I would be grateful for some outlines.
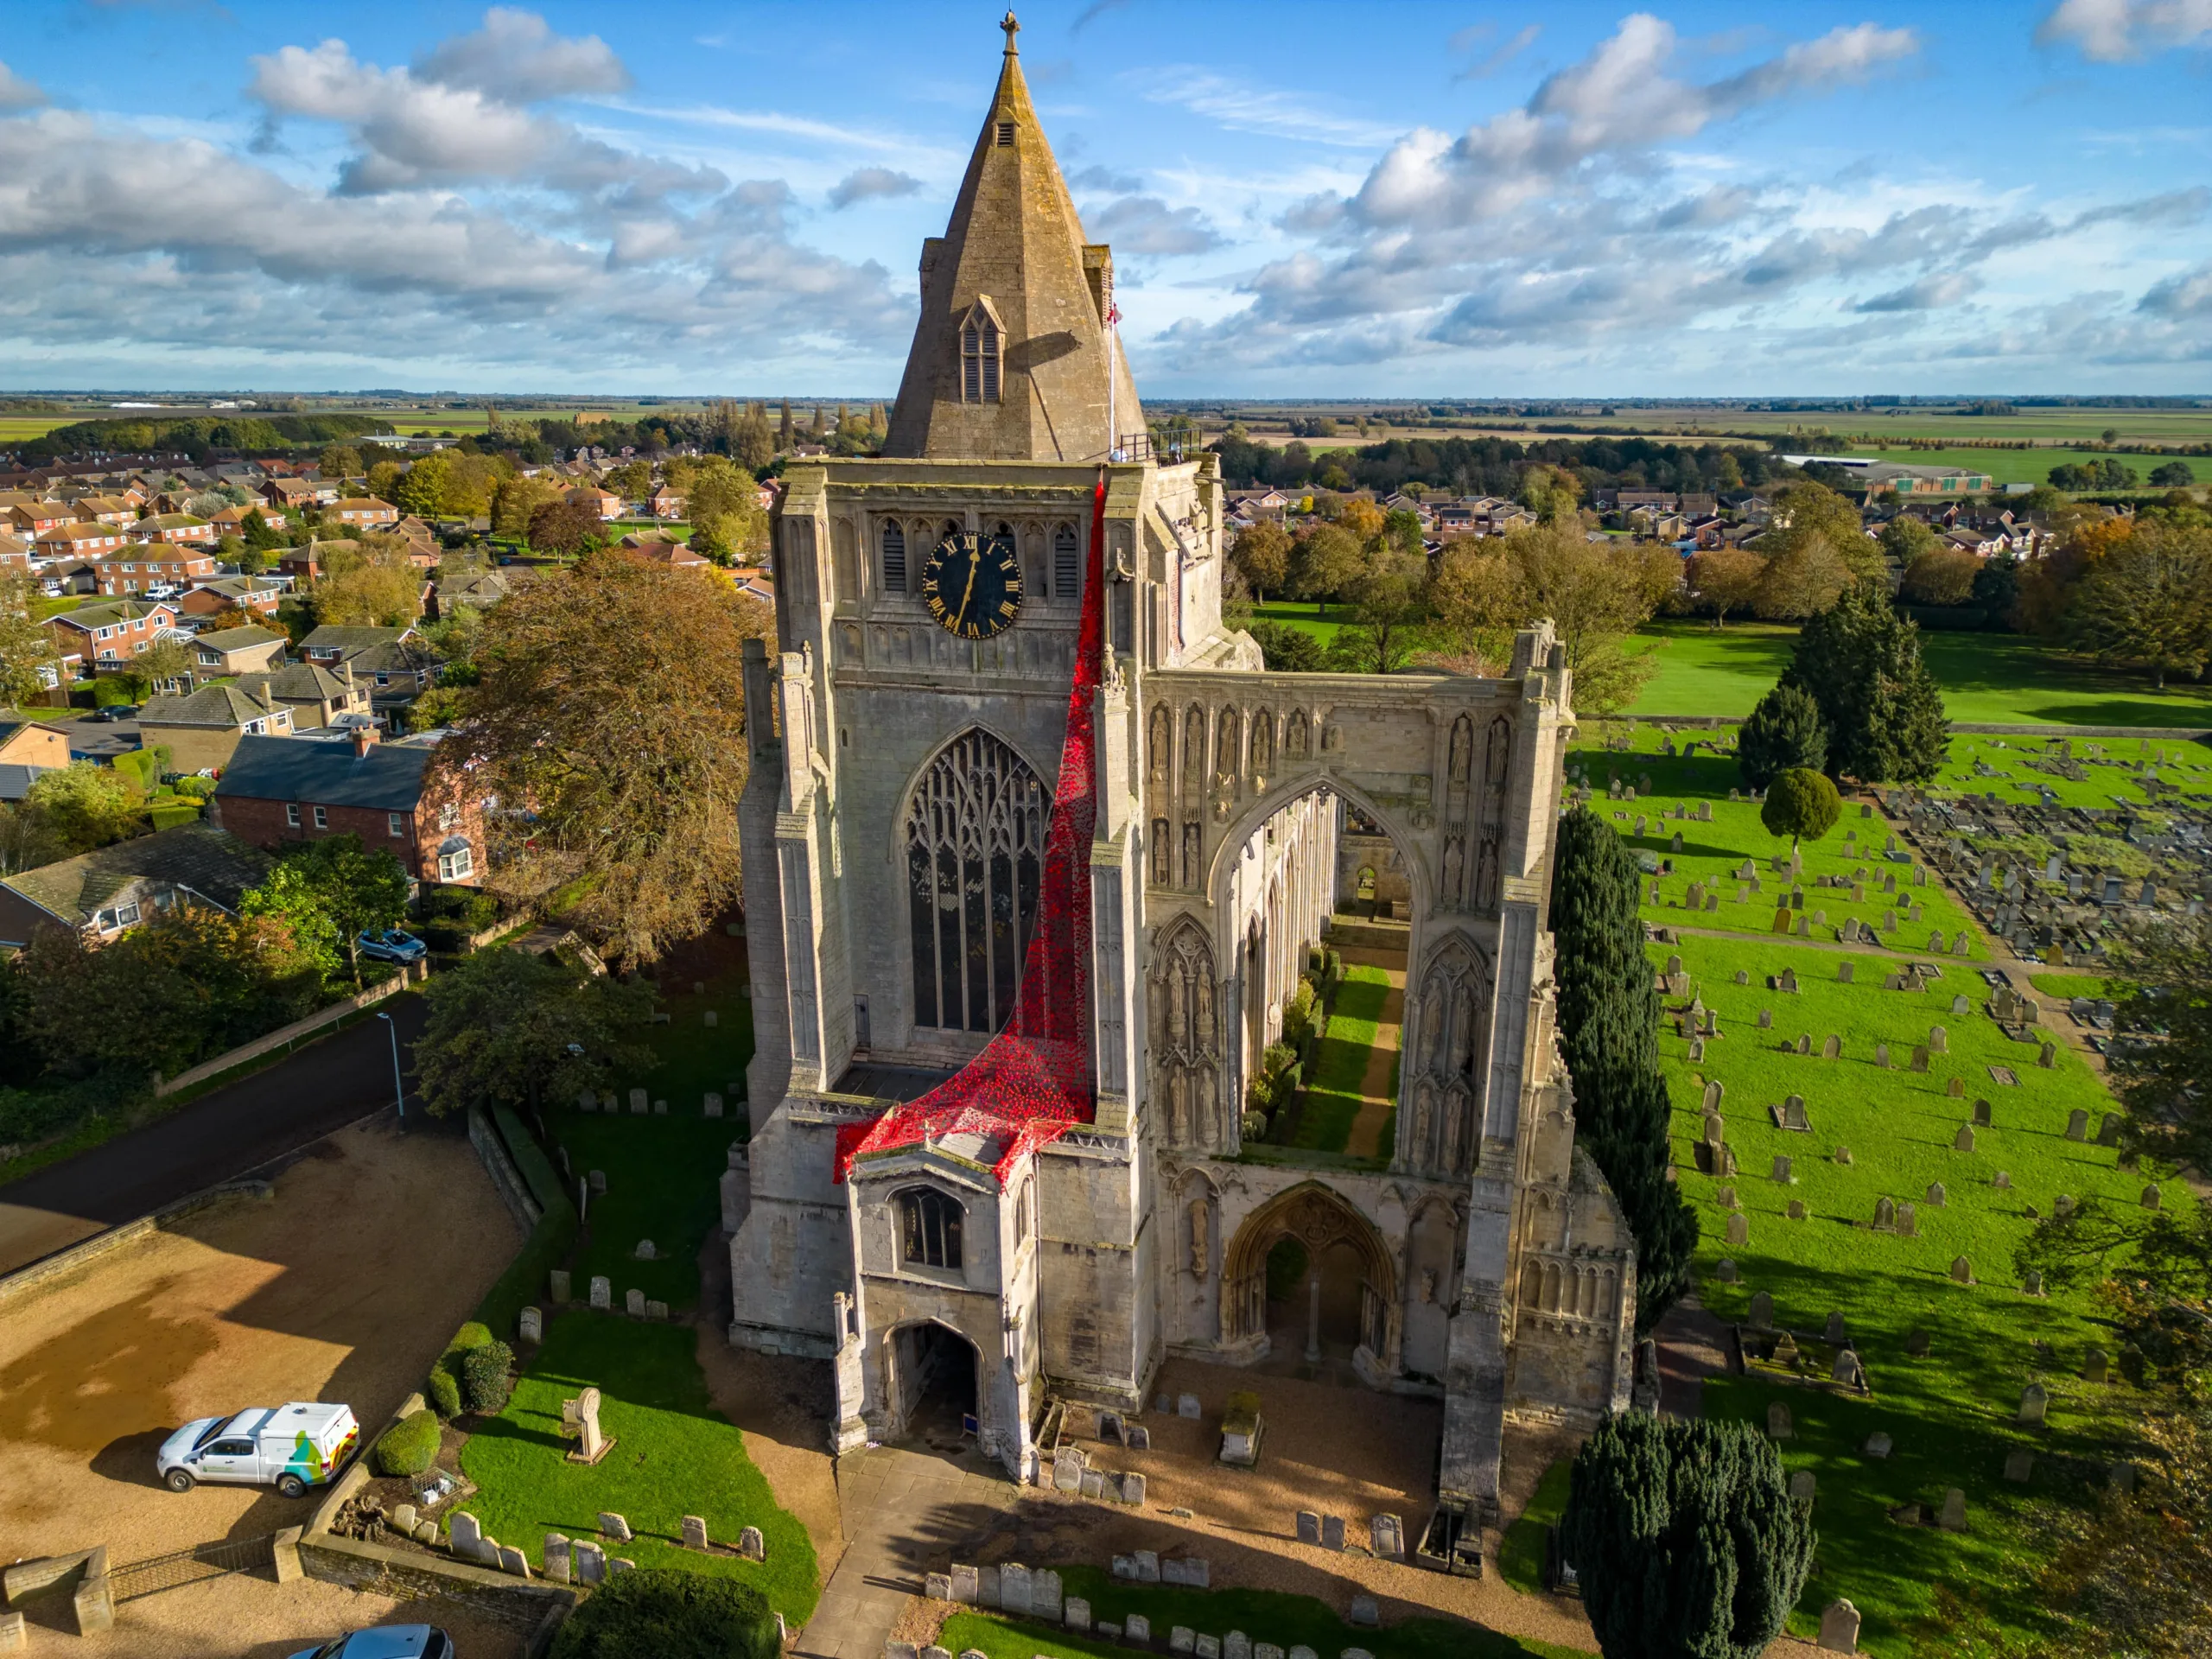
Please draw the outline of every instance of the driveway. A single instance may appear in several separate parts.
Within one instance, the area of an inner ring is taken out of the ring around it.
[[[211,1092],[157,1121],[0,1188],[0,1274],[7,1273],[107,1229],[290,1154],[394,1101],[391,1039],[385,1022],[373,1017],[302,1049],[275,1066]],[[404,994],[383,1004],[398,1026],[404,1065],[428,1014],[421,997]]]

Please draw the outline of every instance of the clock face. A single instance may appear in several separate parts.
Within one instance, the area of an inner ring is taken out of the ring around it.
[[[1012,538],[963,532],[948,536],[931,553],[923,569],[920,593],[933,620],[955,637],[974,640],[992,639],[1012,625],[1018,616],[1023,596],[1022,575]]]

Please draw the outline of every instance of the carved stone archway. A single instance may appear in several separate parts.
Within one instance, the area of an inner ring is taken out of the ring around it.
[[[1224,1254],[1221,1314],[1223,1344],[1260,1357],[1267,1339],[1266,1278],[1268,1254],[1285,1237],[1296,1239],[1314,1260],[1337,1243],[1349,1244],[1359,1257],[1363,1291],[1359,1341],[1354,1364],[1363,1376],[1378,1380],[1395,1374],[1399,1368],[1401,1307],[1396,1266],[1391,1252],[1375,1225],[1344,1198],[1319,1181],[1307,1181],[1275,1196],[1245,1218]]]

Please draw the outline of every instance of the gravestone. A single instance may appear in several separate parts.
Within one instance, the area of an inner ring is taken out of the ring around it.
[[[1791,1158],[1788,1155],[1777,1154],[1774,1159],[1772,1168],[1772,1179],[1778,1184],[1790,1184],[1794,1179]]]
[[[1770,1292],[1761,1290],[1753,1294],[1750,1300],[1747,1317],[1749,1324],[1754,1328],[1761,1331],[1771,1329],[1773,1325],[1772,1300]]]
[[[1000,1607],[1002,1611],[1024,1617],[1029,1616],[1033,1610],[1031,1574],[1027,1566],[1017,1563],[1007,1563],[1000,1567]]]
[[[1801,1469],[1791,1473],[1788,1492],[1792,1499],[1811,1503],[1816,1497],[1816,1478],[1811,1471]]]
[[[1066,1628],[1079,1631],[1089,1631],[1092,1625],[1090,1605],[1085,1598],[1070,1596],[1065,1599],[1063,1621]]]
[[[703,1111],[706,1117],[711,1119],[721,1119],[723,1115],[723,1096],[715,1092],[708,1092],[703,1096]]]
[[[2040,1069],[2055,1069],[2055,1045],[2046,1040],[2040,1046],[2037,1064]]]
[[[1131,1645],[1149,1645],[1151,1639],[1151,1627],[1147,1614],[1131,1613],[1124,1617],[1122,1636],[1124,1642]]]
[[[1343,1517],[1330,1513],[1323,1516],[1322,1548],[1335,1551],[1343,1551],[1346,1535]]]
[[[1896,1206],[1893,1200],[1885,1196],[1878,1198],[1872,1224],[1875,1230],[1886,1231],[1894,1230],[1896,1220]]]
[[[1885,1042],[1877,1042],[1875,1052],[1874,1063],[1878,1068],[1888,1069],[1891,1064],[1888,1045]]]
[[[1806,1207],[1802,1200],[1792,1198],[1786,1206],[1786,1217],[1792,1221],[1802,1221],[1807,1218]]]
[[[1768,1433],[1770,1438],[1779,1440],[1794,1438],[1794,1432],[1789,1408],[1779,1401],[1769,1404],[1767,1414]]]
[[[2071,1141],[2084,1142],[2088,1140],[2088,1114],[2085,1109],[2077,1108],[2070,1111],[2064,1138]]]
[[[1719,1080],[1714,1079],[1707,1083],[1702,1092],[1702,1106],[1704,1110],[1709,1113],[1717,1113],[1720,1110],[1725,1096],[1725,1087]]]
[[[542,1341],[543,1332],[543,1313],[536,1306],[526,1306],[521,1310],[518,1318],[518,1329],[520,1338],[525,1342],[535,1343]]]
[[[1402,1560],[1404,1554],[1402,1519],[1395,1514],[1382,1513],[1370,1518],[1370,1543],[1373,1553],[1378,1559]]]
[[[625,1517],[620,1514],[611,1512],[600,1512],[597,1518],[597,1529],[602,1539],[614,1542],[627,1542],[632,1541],[632,1534]]]
[[[1974,1282],[1969,1262],[1967,1257],[1961,1255],[1954,1259],[1949,1268],[1949,1276],[1953,1282],[1964,1286],[1972,1286]]]
[[[2161,1208],[2161,1194],[2159,1187],[2152,1184],[2142,1189],[2139,1200],[2140,1208],[2155,1211]]]
[[[1740,1246],[1749,1243],[1747,1218],[1740,1212],[1730,1214],[1726,1224],[1726,1242],[1732,1246]]]
[[[1896,1230],[1899,1236],[1917,1237],[1916,1206],[1909,1201],[1897,1206],[1896,1220]]]
[[[1298,1510],[1294,1518],[1297,1541],[1302,1544],[1319,1546],[1321,1541],[1321,1523],[1319,1513],[1308,1510]]]
[[[2104,1383],[2107,1379],[2109,1359],[2105,1351],[2094,1347],[2086,1351],[2083,1357],[2082,1374],[2084,1380],[2094,1383]]]
[[[1794,1052],[1800,1056],[1810,1055],[1811,1051],[1811,1039],[1809,1033],[1802,1033],[1796,1040]]]
[[[542,1554],[544,1578],[550,1582],[564,1584],[571,1581],[570,1539],[557,1532],[548,1532],[544,1535]]]
[[[1762,1008],[1759,1012],[1757,1021],[1758,1028],[1764,1030],[1772,1028],[1772,1017],[1770,1009]]]
[[[2076,1206],[2075,1201],[2070,1195],[2058,1194],[2053,1200],[2053,1213],[2055,1217],[2063,1217],[2073,1214]]]
[[[601,1310],[611,1310],[612,1303],[611,1281],[604,1275],[594,1275],[589,1282],[589,1306]]]
[[[629,1110],[632,1115],[645,1115],[649,1109],[649,1099],[648,1091],[642,1088],[632,1088],[629,1092]]]
[[[1929,1027],[1927,1048],[1930,1053],[1948,1053],[1948,1033],[1945,1027],[1939,1025]]]
[[[2007,1454],[2004,1469],[2004,1478],[2008,1482],[2015,1484],[2025,1484],[2031,1479],[2034,1460],[2033,1452],[2024,1449],[2014,1449]]]
[[[1951,1010],[1954,1016],[1963,1016],[1970,1014],[1970,1005],[1967,997],[1963,994],[1954,996]]]
[[[1971,1154],[1975,1148],[1974,1131],[1972,1125],[1961,1125],[1955,1138],[1955,1150]]]
[[[2024,1294],[2035,1297],[2040,1297],[2045,1294],[2042,1273],[2031,1270],[2024,1276],[2023,1286]]]
[[[1198,1398],[1194,1394],[1185,1393],[1179,1396],[1177,1403],[1177,1414],[1181,1419],[1197,1421],[1202,1417],[1202,1410]]]
[[[1848,1599],[1840,1599],[1827,1605],[1821,1615],[1817,1646],[1823,1649],[1847,1654],[1856,1654],[1861,1615]]]
[[[1954,1077],[1946,1081],[1946,1094],[1948,1098],[1962,1098],[1964,1092],[1964,1083],[1962,1077]]]
[[[1838,1351],[1832,1365],[1831,1379],[1840,1386],[1856,1389],[1864,1386],[1864,1375],[1862,1364],[1855,1351],[1848,1347]]]
[[[641,1319],[646,1316],[646,1300],[641,1289],[632,1287],[626,1291],[626,1311],[629,1317]]]
[[[1925,1201],[1930,1208],[1940,1208],[1944,1206],[1947,1201],[1947,1193],[1942,1182],[1929,1184],[1925,1195]]]
[[[1738,1281],[1738,1266],[1732,1258],[1723,1257],[1716,1262],[1714,1275],[1717,1281],[1732,1284]]]
[[[1716,1200],[1722,1207],[1733,1210],[1738,1202],[1735,1189],[1732,1184],[1725,1184],[1717,1190]]]
[[[1966,1529],[1966,1502],[1962,1489],[1952,1488],[1947,1491],[1939,1513],[1939,1526],[1945,1530],[1957,1532]]]
[[[1063,1618],[1063,1594],[1061,1576],[1055,1569],[1036,1568],[1031,1576],[1031,1617],[1058,1622]]]
[[[2023,1390],[2015,1421],[2023,1426],[2041,1427],[2044,1423],[2048,1408],[2048,1392],[2040,1383],[2031,1382]]]
[[[594,1169],[588,1172],[588,1179],[591,1194],[594,1198],[603,1196],[607,1189],[607,1177],[602,1170]]]
[[[1840,1058],[1842,1052],[1842,1040],[1840,1034],[1831,1033],[1825,1040],[1821,1052],[1823,1058],[1832,1060]]]
[[[572,1278],[570,1270],[564,1268],[553,1268],[550,1274],[550,1300],[557,1305],[565,1305],[572,1299]]]
[[[449,1543],[454,1554],[472,1560],[478,1556],[482,1542],[481,1525],[478,1518],[467,1511],[456,1511],[451,1516],[448,1524]]]
[[[1986,1098],[1978,1098],[1974,1104],[1973,1114],[1974,1127],[1984,1128],[1993,1127],[1993,1106]]]
[[[2100,1146],[2112,1147],[2119,1144],[2125,1120],[2122,1113],[2108,1112],[2102,1116],[2096,1140]]]
[[[1840,964],[1838,975],[1838,982],[1844,984],[1853,983],[1853,965],[1847,958]]]
[[[738,1553],[741,1557],[756,1561],[766,1561],[765,1537],[758,1526],[747,1526],[741,1529],[737,1547]]]
[[[705,1552],[709,1548],[707,1522],[703,1517],[687,1515],[681,1517],[682,1548]]]
[[[570,1546],[576,1582],[588,1587],[603,1583],[607,1576],[606,1556],[602,1545],[589,1540],[575,1540]]]

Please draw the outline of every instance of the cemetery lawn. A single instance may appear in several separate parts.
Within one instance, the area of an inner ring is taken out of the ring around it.
[[[591,1312],[570,1312],[549,1321],[543,1342],[501,1414],[474,1430],[461,1452],[461,1468],[480,1490],[461,1506],[478,1518],[486,1534],[521,1549],[541,1569],[545,1532],[595,1540],[602,1510],[624,1515],[635,1537],[606,1548],[646,1568],[660,1567],[734,1578],[760,1591],[794,1627],[810,1617],[818,1596],[817,1557],[803,1523],[778,1506],[766,1480],[747,1455],[741,1431],[715,1414],[695,1354],[698,1334],[690,1324],[649,1325]],[[595,1467],[568,1462],[561,1430],[561,1405],[588,1385],[601,1389],[601,1427],[616,1442]],[[687,1513],[704,1516],[714,1544],[733,1546],[747,1524],[760,1528],[767,1550],[764,1563],[681,1548],[681,1519]]]
[[[1529,1638],[1519,1638],[1453,1618],[1416,1618],[1375,1630],[1353,1628],[1318,1598],[1275,1592],[1232,1589],[1206,1590],[1128,1583],[1096,1567],[1063,1567],[1064,1594],[1089,1599],[1095,1621],[1119,1622],[1133,1612],[1149,1618],[1157,1646],[1177,1624],[1216,1636],[1241,1629],[1253,1638],[1287,1649],[1301,1643],[1325,1656],[1357,1646],[1382,1659],[1590,1659],[1584,1651]],[[1123,1645],[1033,1622],[963,1610],[947,1619],[938,1643],[953,1652],[978,1649],[990,1659],[1119,1659],[1129,1650]]]
[[[1306,1082],[1297,1129],[1291,1144],[1302,1148],[1334,1153],[1346,1152],[1351,1132],[1363,1104],[1363,1084],[1375,1054],[1380,1020],[1390,988],[1386,969],[1371,964],[1346,964],[1325,1033],[1314,1046],[1313,1076]]]
[[[573,1181],[595,1168],[606,1172],[608,1191],[592,1200],[574,1264],[575,1295],[583,1300],[593,1274],[608,1276],[617,1307],[632,1286],[675,1309],[695,1306],[699,1297],[698,1253],[720,1221],[720,1183],[730,1144],[747,1137],[741,1095],[753,1045],[750,1001],[738,994],[742,979],[729,976],[708,981],[704,996],[665,981],[661,1006],[671,1013],[671,1023],[649,1033],[660,1063],[639,1082],[652,1100],[668,1100],[668,1115],[631,1116],[626,1085],[616,1090],[621,1108],[615,1115],[582,1112],[573,1102],[556,1103],[543,1114],[556,1145],[567,1147]],[[707,1092],[724,1095],[724,1117],[709,1120],[702,1114]],[[639,1241],[649,1238],[654,1243],[657,1260],[641,1262],[632,1255]],[[702,1017],[709,1007],[716,1011],[719,1023],[709,1029]]]
[[[1900,884],[1948,934],[1967,924],[1932,871],[1925,888],[1878,857],[1891,826],[1848,804],[1836,830],[1807,853],[1806,915],[1825,902],[1829,921],[1805,942],[1768,935],[1772,913],[1722,902],[1719,933],[1648,947],[1656,970],[1675,955],[1722,1032],[1694,1066],[1672,1020],[1690,998],[1669,995],[1660,1045],[1673,1108],[1673,1154],[1681,1190],[1699,1214],[1696,1294],[1721,1319],[1740,1322],[1760,1289],[1824,1377],[1827,1316],[1839,1312],[1867,1370],[1871,1395],[1836,1395],[1764,1370],[1706,1381],[1706,1414],[1765,1425],[1770,1402],[1789,1407],[1796,1434],[1779,1445],[1786,1467],[1815,1476],[1818,1562],[1789,1628],[1809,1638],[1827,1601],[1848,1596],[1862,1611],[1861,1649],[1887,1658],[1960,1638],[1962,1607],[1978,1609],[2014,1643],[2043,1636],[2034,1586],[2038,1507],[2090,1503],[2110,1462],[2130,1456],[2133,1390],[2082,1378],[2086,1351],[2119,1347],[2087,1291],[2028,1297],[2012,1265],[2014,1251],[2060,1193],[2133,1211],[2151,1176],[2118,1171],[2116,1150],[2093,1144],[2104,1112],[2117,1109],[2094,1072],[2063,1046],[2044,1070],[2035,1045],[2012,1042],[1987,1015],[1987,947],[1975,932],[1971,959],[1931,954],[1905,929],[1894,950],[1837,949],[1834,924],[1869,908],[1809,885],[1813,874],[1834,872],[1846,830],[1872,841],[1869,873],[1900,872]],[[1751,808],[1726,802],[1733,763],[1576,749],[1570,763],[1587,765],[1601,813],[1652,811],[1699,790],[1719,795],[1713,823],[1662,822],[1686,835],[1678,871],[1757,857],[1770,890],[1774,842]],[[1701,1173],[1695,1157],[1705,1081],[1721,1083],[1726,1139],[1738,1161],[1732,1181]],[[1966,1492],[1967,1529],[1957,1535],[1888,1518],[1898,1504],[1937,1505],[1952,1485]],[[1874,1232],[1871,1224],[1879,1198],[1917,1205],[1918,1237]],[[1627,803],[1603,799],[1606,770],[1652,773],[1656,796]],[[1684,927],[1683,874],[1662,879],[1662,903],[1642,907],[1647,922]],[[2039,1430],[2015,1425],[2022,1389],[2033,1381],[2050,1391],[2049,1422]],[[1923,993],[1884,990],[1882,978],[1912,960],[1941,971]],[[1780,1130],[1767,1108],[1802,1095],[1811,1132]],[[1979,1098],[1992,1102],[1993,1127],[1977,1130],[1974,1152],[1954,1147]],[[2024,1486],[2002,1478],[2010,1451],[2032,1450],[2036,1466]],[[1942,1026],[1948,1047],[1915,1074],[1911,1052]],[[2167,1209],[2194,1202],[2181,1182],[2158,1183]],[[1895,1441],[1886,1460],[1862,1451],[1877,1429]],[[2088,1143],[2066,1138],[2072,1110],[2088,1114]],[[1766,988],[1786,967],[1796,972],[1796,995]],[[1977,1283],[1953,1284],[1948,1269],[1964,1255]],[[1747,1220],[1746,1243],[1726,1243],[1732,1212]],[[1913,1330],[1930,1335],[1924,1357],[1905,1351]],[[1777,1155],[1791,1159],[1791,1185],[1771,1179]],[[1802,1034],[1812,1039],[1810,1057],[1780,1052]],[[1842,1038],[1840,1059],[1818,1057],[1829,1034]],[[1723,1257],[1738,1264],[1738,1283],[1715,1276]],[[1875,1065],[1876,1043],[1888,1043],[1893,1066]],[[1735,1188],[1734,1212],[1718,1202],[1724,1184]],[[1807,1219],[1786,1218],[1790,1199],[1803,1201]],[[2016,985],[2028,965],[2007,963]]]
[[[2198,740],[2055,739],[1955,734],[1951,740],[1947,761],[1927,792],[1939,798],[1968,794],[1993,798],[2004,804],[2039,804],[2047,791],[2060,805],[2104,810],[2120,808],[2156,816],[2157,798],[2145,788],[2136,768],[2139,761],[2149,761],[2153,775],[2202,804],[2212,799],[2212,749]],[[2089,776],[2079,781],[2039,768],[2037,762],[2059,755],[2061,742]],[[2090,758],[2091,748],[2101,750],[2101,758]]]
[[[2037,641],[2017,635],[1921,630],[1923,658],[1942,689],[1948,716],[1958,722],[2004,725],[2082,725],[2212,728],[2212,693],[2203,687],[2172,687],[2159,692],[2147,677],[2108,670],[2054,652]],[[1657,671],[1624,713],[1648,719],[1669,715],[1745,717],[1789,663],[1797,632],[1794,626],[1746,620],[1715,631],[1705,619],[1669,619],[1649,623],[1638,634],[1657,661]],[[1311,614],[1309,606],[1287,608]]]

